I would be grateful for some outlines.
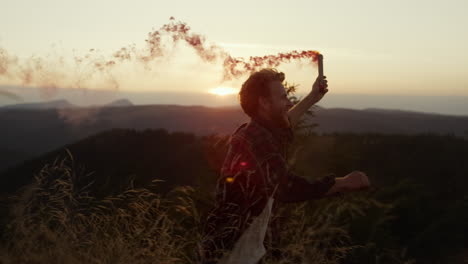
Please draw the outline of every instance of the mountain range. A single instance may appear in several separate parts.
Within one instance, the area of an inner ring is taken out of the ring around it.
[[[124,98],[107,105],[88,107],[77,107],[65,100],[0,107],[0,122],[4,128],[0,130],[0,171],[17,163],[95,134],[115,128],[142,130],[149,129],[164,129],[170,132],[176,131],[192,133],[196,135],[225,134],[230,134],[241,124],[249,120],[239,107],[217,107],[166,105],[134,105]],[[313,131],[317,133],[369,133],[392,134],[449,134],[468,139],[468,116],[454,116],[395,110],[377,109],[356,110],[341,108],[325,108],[314,105],[313,110],[314,116],[308,118],[305,122],[318,124]]]

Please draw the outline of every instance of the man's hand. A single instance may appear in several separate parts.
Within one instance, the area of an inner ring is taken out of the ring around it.
[[[370,187],[370,182],[366,174],[360,171],[354,171],[343,177],[339,177],[335,178],[335,183],[325,195],[328,196],[343,192],[349,192],[361,190],[366,189]]]
[[[320,101],[323,97],[328,91],[328,81],[326,80],[326,76],[321,77],[319,76],[318,76],[312,87],[312,89],[310,93],[311,96],[314,100],[316,102]]]
[[[366,189],[370,187],[370,183],[369,179],[365,173],[360,171],[354,171],[343,177],[344,184],[343,185],[344,190],[349,191],[354,191],[359,190]]]

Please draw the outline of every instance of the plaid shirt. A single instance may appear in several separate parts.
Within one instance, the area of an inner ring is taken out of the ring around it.
[[[216,200],[217,205],[208,218],[208,233],[221,237],[222,247],[231,247],[250,221],[252,216],[260,215],[269,197],[273,195],[276,201],[283,202],[298,202],[322,198],[327,191],[334,185],[335,180],[333,175],[326,176],[318,180],[311,182],[294,174],[289,168],[287,161],[288,146],[293,139],[293,129],[284,129],[276,127],[261,119],[253,119],[248,123],[243,124],[232,134],[229,147],[217,185]]]

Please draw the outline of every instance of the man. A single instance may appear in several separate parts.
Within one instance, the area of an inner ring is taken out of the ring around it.
[[[241,106],[244,112],[251,118],[250,122],[242,125],[232,134],[229,144],[229,149],[222,167],[221,176],[217,184],[216,207],[209,216],[205,230],[206,236],[204,243],[207,258],[217,258],[225,250],[231,249],[244,230],[247,228],[253,217],[259,215],[262,211],[270,197],[275,198],[275,203],[282,202],[298,202],[330,196],[341,192],[359,190],[370,186],[369,179],[364,173],[357,171],[351,173],[342,178],[329,175],[313,182],[307,180],[292,173],[288,167],[287,160],[287,148],[293,138],[293,128],[299,121],[302,115],[314,104],[321,100],[328,91],[326,77],[318,77],[314,84],[310,93],[298,103],[294,107],[288,98],[283,82],[285,78],[284,74],[273,69],[264,69],[252,74],[244,83],[239,93]]]

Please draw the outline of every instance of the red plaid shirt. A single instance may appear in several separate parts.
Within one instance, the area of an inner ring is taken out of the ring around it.
[[[252,216],[260,214],[271,194],[278,202],[299,202],[312,199],[320,199],[334,185],[335,180],[333,175],[326,176],[318,180],[311,182],[293,173],[290,169],[287,162],[287,155],[288,147],[293,138],[293,129],[284,129],[273,126],[269,122],[259,119],[253,119],[248,123],[243,124],[232,134],[229,147],[221,172],[221,176],[218,180],[216,198],[217,205],[208,219],[208,233],[215,233],[224,243],[223,247],[229,247],[235,241],[245,228]]]

